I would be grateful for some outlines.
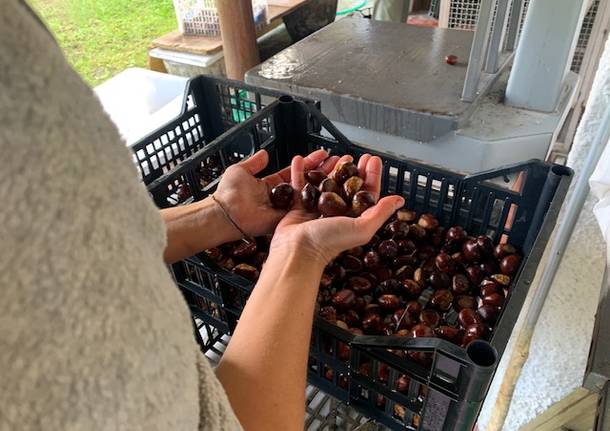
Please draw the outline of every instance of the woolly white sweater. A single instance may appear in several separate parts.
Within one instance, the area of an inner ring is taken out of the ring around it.
[[[234,430],[240,428],[222,387],[196,345],[186,304],[161,259],[166,240],[160,216],[139,180],[127,149],[90,89],[67,64],[55,42],[25,4],[18,0],[0,0],[0,292],[0,430],[193,430]]]

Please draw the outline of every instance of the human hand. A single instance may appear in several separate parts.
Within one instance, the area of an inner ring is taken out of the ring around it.
[[[277,227],[272,241],[270,253],[297,250],[299,254],[325,265],[342,251],[367,243],[388,218],[398,209],[404,205],[404,199],[399,196],[387,196],[382,199],[374,206],[368,209],[360,216],[356,218],[346,217],[332,217],[315,219],[316,214],[304,210],[299,199],[295,198],[296,203],[292,210],[286,214]],[[363,189],[369,191],[378,199],[380,191],[382,163],[380,158],[366,154],[359,159],[358,168],[360,176],[364,178]],[[300,196],[300,192],[305,184],[304,172],[306,168],[306,162],[302,157],[298,156],[293,159],[291,167],[291,182],[296,194]],[[339,161],[352,161],[352,156],[343,156]]]
[[[269,159],[268,153],[262,149],[249,158],[229,167],[225,171],[214,195],[228,211],[230,215],[239,227],[249,236],[253,237],[271,233],[286,212],[272,207],[269,197],[270,189],[283,182],[291,182],[291,167],[287,167],[276,173],[259,180],[254,176],[267,166]],[[316,168],[322,170],[328,174],[340,158],[336,156],[329,157],[327,152],[323,150],[318,150],[301,159],[303,168],[308,170]]]

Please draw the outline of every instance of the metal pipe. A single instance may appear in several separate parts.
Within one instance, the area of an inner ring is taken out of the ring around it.
[[[487,46],[491,26],[492,16],[492,0],[482,0],[480,6],[477,24],[473,38],[470,54],[466,77],[462,94],[462,101],[471,102],[475,99],[480,78],[483,60],[485,56],[485,50]]]
[[[526,314],[523,326],[516,340],[510,360],[506,368],[506,373],[500,387],[495,407],[488,425],[488,431],[498,431],[502,429],[521,370],[528,358],[530,345],[535,326],[540,316],[544,304],[579,215],[589,192],[589,179],[593,172],[610,137],[610,101],[607,101],[601,124],[592,144],[587,158],[575,182],[551,246],[548,261],[545,266],[539,283]]]
[[[485,72],[492,74],[498,72],[498,62],[504,35],[504,31],[506,24],[508,4],[509,0],[497,0],[496,14],[488,49],[485,67]]]
[[[523,7],[523,0],[513,0],[511,7],[510,21],[507,36],[506,49],[513,52],[516,47],[521,22],[521,18]]]

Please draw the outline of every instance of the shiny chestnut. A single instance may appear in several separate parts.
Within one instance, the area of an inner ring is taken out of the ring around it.
[[[274,187],[271,191],[270,199],[273,207],[284,210],[288,210],[292,206],[294,198],[294,190],[289,183],[281,183]]]
[[[301,201],[304,208],[308,211],[316,211],[320,195],[321,194],[319,190],[311,184],[307,183],[304,187],[301,192]]]
[[[359,216],[365,211],[376,204],[376,200],[374,196],[371,192],[361,190],[355,194],[352,200],[352,211],[354,216]]]
[[[325,217],[329,217],[340,216],[345,215],[348,211],[347,205],[343,199],[337,194],[333,192],[322,192],[317,205],[318,211]]]
[[[319,170],[312,170],[305,173],[305,177],[306,181],[310,183],[314,186],[319,186],[322,181],[327,177],[325,173],[323,171]]]

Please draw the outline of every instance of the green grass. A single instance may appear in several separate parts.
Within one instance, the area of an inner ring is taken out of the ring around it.
[[[29,0],[32,6],[49,26],[65,53],[68,60],[87,82],[94,86],[106,80],[126,68],[135,66],[146,67],[147,51],[151,41],[155,38],[176,28],[177,26],[172,0]]]

